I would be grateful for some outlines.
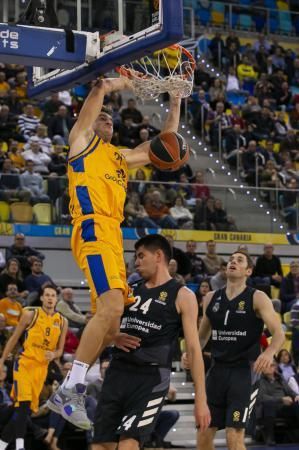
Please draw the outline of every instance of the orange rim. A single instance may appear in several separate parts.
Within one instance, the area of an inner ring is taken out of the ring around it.
[[[191,69],[193,73],[194,71],[196,66],[196,62],[194,58],[190,52],[179,44],[174,44],[168,47],[167,48],[167,49],[180,50],[182,54],[183,54],[188,58],[191,65]],[[131,69],[126,68],[123,64],[123,66],[120,66],[115,69],[119,74],[126,77],[130,79],[132,79]],[[142,73],[135,70],[135,71],[134,75],[141,79],[146,79],[148,75],[142,74]],[[186,79],[189,75],[182,75],[182,78]]]

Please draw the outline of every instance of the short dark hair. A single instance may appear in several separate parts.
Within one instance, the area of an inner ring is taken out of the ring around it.
[[[170,245],[168,241],[164,236],[157,234],[153,234],[151,235],[147,235],[138,240],[135,244],[135,248],[136,252],[141,246],[143,246],[148,250],[153,252],[159,250],[161,250],[163,253],[168,264],[172,256],[172,250]]]
[[[101,109],[100,113],[105,113],[112,117],[113,111],[112,113],[112,108],[111,108],[107,106],[103,105]]]
[[[49,284],[45,284],[41,289],[40,292],[40,296],[44,295],[45,290],[47,289],[51,289],[55,291],[58,296],[58,290],[56,286],[50,283]]]
[[[254,268],[254,264],[252,259],[251,257],[246,251],[242,250],[238,250],[234,252],[233,251],[232,255],[237,254],[241,254],[245,256],[247,260],[247,264],[248,268],[252,269]]]

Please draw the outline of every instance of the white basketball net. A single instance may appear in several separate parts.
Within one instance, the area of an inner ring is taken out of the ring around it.
[[[133,89],[138,97],[144,100],[156,99],[161,94],[168,92],[170,95],[185,98],[190,96],[192,92],[194,75],[195,61],[191,54],[185,49],[179,45],[174,45],[170,47],[156,52],[152,57],[146,56],[136,61],[121,66],[118,71],[122,76],[126,76],[131,80]]]

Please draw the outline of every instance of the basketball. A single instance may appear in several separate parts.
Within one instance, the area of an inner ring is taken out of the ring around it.
[[[190,150],[189,146],[185,140],[180,134],[173,132],[163,132],[151,140],[150,145],[149,157],[153,165],[162,171],[175,171],[177,170],[188,161],[190,154]]]

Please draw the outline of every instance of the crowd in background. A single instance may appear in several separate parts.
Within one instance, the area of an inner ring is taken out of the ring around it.
[[[212,76],[200,58],[195,74],[195,90],[190,102],[189,109],[195,129],[211,146],[215,151],[220,149],[224,158],[232,169],[237,169],[241,179],[252,185],[257,185],[261,188],[273,188],[273,191],[261,189],[261,197],[273,206],[280,209],[291,230],[295,230],[297,226],[299,163],[299,90],[299,57],[293,50],[283,47],[277,38],[270,40],[262,33],[254,43],[242,46],[236,32],[232,31],[224,39],[218,31],[209,42],[207,56],[215,67],[219,68],[226,76],[218,79]],[[286,187],[287,191],[279,190]]]

